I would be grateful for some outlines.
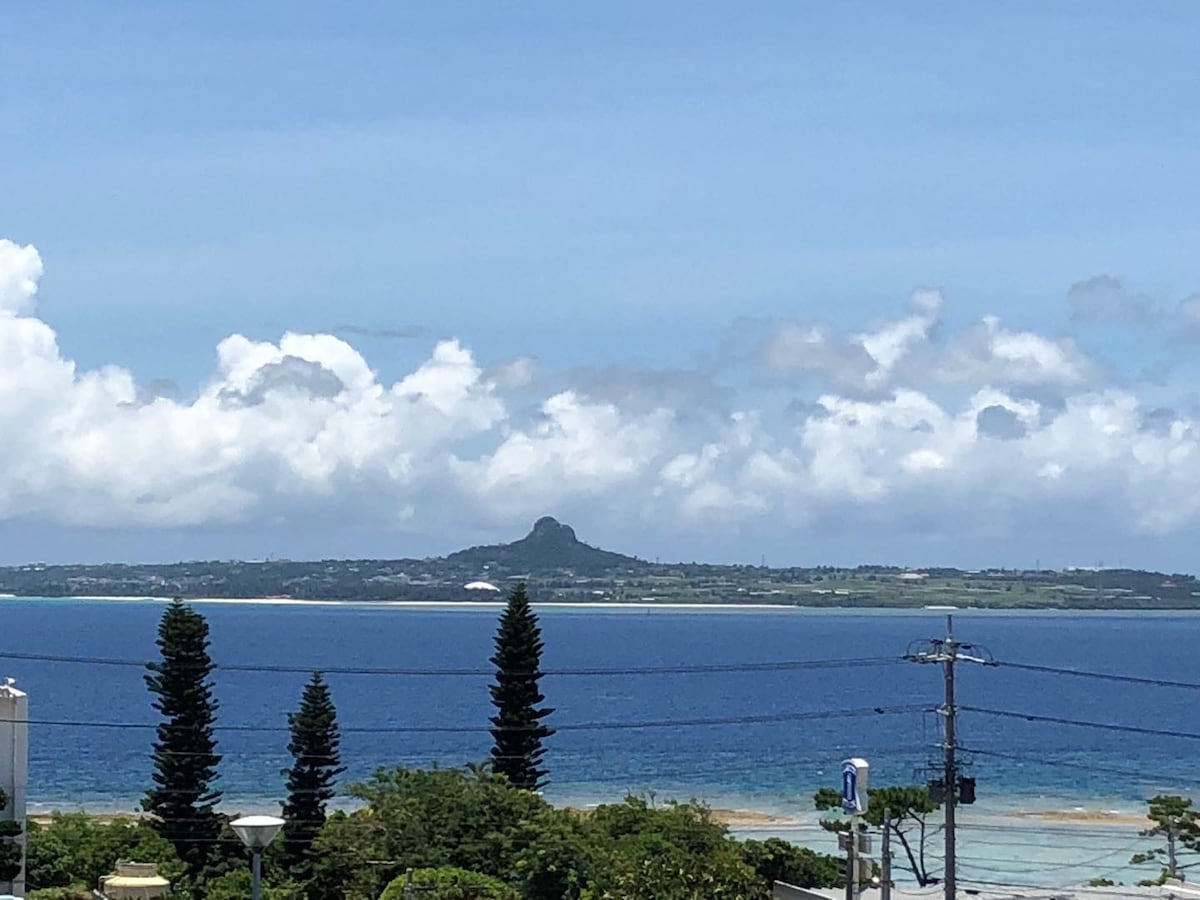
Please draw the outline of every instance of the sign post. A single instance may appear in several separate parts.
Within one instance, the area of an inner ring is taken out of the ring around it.
[[[858,893],[858,869],[859,817],[866,812],[869,800],[868,791],[869,763],[865,760],[860,758],[845,759],[842,765],[842,802],[843,812],[851,817],[849,837],[847,843],[846,891],[845,896],[846,900],[856,900]]]

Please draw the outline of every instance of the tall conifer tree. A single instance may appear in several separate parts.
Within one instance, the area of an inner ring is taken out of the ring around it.
[[[288,797],[283,806],[283,853],[286,865],[300,881],[307,880],[311,847],[326,818],[326,805],[335,795],[336,777],[346,770],[340,764],[340,736],[335,709],[327,683],[319,672],[314,674],[303,690],[299,711],[288,715],[291,737],[288,748],[294,760],[292,767],[283,771],[287,779]]]
[[[494,771],[507,777],[512,784],[523,789],[536,790],[544,784],[546,772],[540,765],[545,751],[543,741],[555,732],[542,722],[554,709],[538,706],[546,700],[538,688],[541,677],[540,663],[543,646],[538,620],[529,603],[524,583],[518,583],[511,591],[495,637],[495,653],[490,661],[496,668],[495,683],[490,687],[491,701],[497,712],[491,719],[494,746],[491,753]]]
[[[154,816],[153,827],[172,844],[193,878],[200,875],[217,847],[223,821],[214,810],[222,795],[213,786],[221,757],[217,754],[213,731],[218,704],[213,694],[210,678],[213,667],[209,654],[209,629],[204,617],[177,599],[164,611],[157,635],[162,660],[149,664],[145,682],[155,698],[152,705],[162,716],[153,746],[154,786],[147,793],[142,806]]]

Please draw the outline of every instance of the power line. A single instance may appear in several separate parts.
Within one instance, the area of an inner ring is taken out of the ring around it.
[[[999,667],[1042,673],[1150,686],[1200,690],[1200,682],[1193,682],[1093,671],[1024,663],[1002,661],[995,664]]]
[[[1069,768],[1092,772],[1117,775],[1144,780],[1149,780],[1146,772],[1081,763],[1077,763],[1046,757],[1046,758],[1023,754],[991,750],[973,747],[960,746],[961,750],[966,753],[1019,761],[1064,768]],[[1180,783],[1193,784],[1200,784],[1200,778],[1189,779],[1185,778]]]
[[[1120,834],[1121,826],[1115,825],[1093,828],[1071,825],[1038,824],[1020,825],[1004,825],[980,823],[968,823],[959,827],[969,831],[997,834],[1059,836],[1089,838],[1111,838]]]
[[[1018,719],[1034,722],[1065,725],[1088,728],[1163,737],[1169,737],[1193,740],[1200,740],[1200,733],[1168,730],[1071,719],[1063,717],[1025,713],[1007,710],[1002,710],[964,705],[960,707],[961,710],[989,716]]]
[[[1101,864],[1115,856],[1122,853],[1133,853],[1146,842],[1136,841],[1131,843],[1127,843],[1121,847],[1109,849],[1097,856],[1076,862],[1060,863],[1049,863],[1032,867],[1023,868],[1020,874],[1025,875],[1072,869],[1085,868]],[[964,861],[966,865],[984,871],[1005,873],[1011,869],[1001,869],[979,864],[988,862],[1011,863],[1015,861],[1001,858],[983,857],[970,857]],[[1062,849],[1057,844],[1054,849]],[[1120,868],[1132,867],[1128,864]]]
[[[688,664],[657,666],[556,668],[541,669],[540,674],[547,676],[620,676],[763,672],[895,665],[903,661],[898,657],[861,657],[807,660],[790,660],[720,664]],[[308,675],[315,671],[330,675],[398,676],[419,677],[474,677],[495,676],[495,670],[484,668],[423,668],[215,663],[210,667],[214,671],[296,674]],[[158,661],[121,658],[26,653],[14,651],[0,651],[0,659],[149,669],[162,664]]]
[[[653,720],[563,723],[554,725],[555,731],[621,730],[768,724],[847,717],[863,717],[923,712],[930,710],[926,705],[900,706],[785,713],[748,716]],[[489,726],[405,725],[401,726],[340,726],[341,734],[446,733],[491,733],[495,731],[525,731],[541,726],[502,727]],[[41,719],[17,720],[0,718],[0,723],[76,728],[148,730],[173,727],[168,723],[158,723],[57,719]],[[246,724],[218,725],[213,726],[216,732],[290,733],[289,726],[252,725]]]

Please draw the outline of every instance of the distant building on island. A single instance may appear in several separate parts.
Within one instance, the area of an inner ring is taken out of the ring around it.
[[[25,826],[28,777],[28,699],[25,693],[15,688],[15,680],[9,677],[0,688],[0,788],[9,800],[0,813],[0,821],[16,821]],[[25,898],[25,869],[22,863],[22,870],[13,882],[0,882],[0,893],[6,892],[18,898]],[[21,846],[23,862],[26,840],[23,829],[15,841]]]

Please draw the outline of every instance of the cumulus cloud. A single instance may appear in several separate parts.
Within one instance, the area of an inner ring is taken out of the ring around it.
[[[1181,406],[1114,387],[1075,342],[1010,327],[990,316],[947,336],[940,335],[943,298],[933,291],[914,294],[902,315],[873,329],[838,331],[830,326],[783,324],[759,347],[758,362],[785,381],[768,385],[722,384],[712,373],[630,368],[579,370],[545,378],[528,355],[486,366],[455,339],[434,343],[426,360],[395,381],[383,380],[354,346],[336,335],[286,333],[275,343],[233,334],[218,344],[213,374],[193,390],[139,381],[118,365],[84,371],[61,353],[53,328],[33,314],[42,263],[34,247],[0,243],[0,517],[85,526],[179,526],[228,523],[285,523],[310,518],[430,522],[468,518],[510,527],[547,512],[586,508],[671,529],[734,529],[754,523],[801,528],[833,522],[902,525],[916,517],[957,529],[1045,509],[1105,508],[1129,530],[1162,535],[1200,526],[1200,425]],[[1200,302],[1184,311],[1200,322]]]
[[[989,315],[943,340],[934,340],[945,301],[939,291],[921,290],[911,296],[907,314],[872,331],[840,334],[828,326],[783,322],[761,346],[757,358],[766,370],[778,375],[802,375],[840,393],[863,397],[882,397],[899,387],[931,388],[940,385],[985,385],[1059,392],[1098,384],[1103,376],[1099,367],[1070,339],[1052,339],[1030,331],[1009,329],[997,316]]]
[[[233,391],[227,392],[224,396],[249,405],[256,405],[265,402],[268,396],[274,392],[298,392],[314,397],[334,398],[344,390],[345,386],[336,374],[319,363],[287,354],[280,360],[267,363],[255,371],[244,393]]]
[[[1054,340],[1030,331],[1015,331],[1004,327],[998,317],[986,315],[979,324],[956,336],[945,349],[935,370],[937,376],[944,381],[969,384],[986,384],[996,386],[1069,390],[1091,386],[1100,379],[1099,367],[1072,341],[1066,339]]]
[[[937,323],[943,306],[943,298],[939,292],[921,289],[910,297],[908,314],[875,330],[842,336],[826,325],[791,322],[785,323],[761,346],[758,356],[767,369],[780,374],[801,374],[819,376],[833,386],[853,392],[875,391],[888,387],[898,369],[912,351],[926,340]]]
[[[489,368],[485,374],[487,380],[501,390],[513,390],[529,386],[534,380],[537,373],[537,359],[530,355],[522,355]]]
[[[1011,409],[1003,405],[996,404],[983,408],[976,416],[976,429],[979,434],[986,437],[991,437],[1002,440],[1017,440],[1024,437],[1028,434],[1028,428],[1019,415]]]
[[[21,246],[7,239],[0,239],[0,313],[21,314],[32,308],[43,266],[39,253],[32,245]]]

